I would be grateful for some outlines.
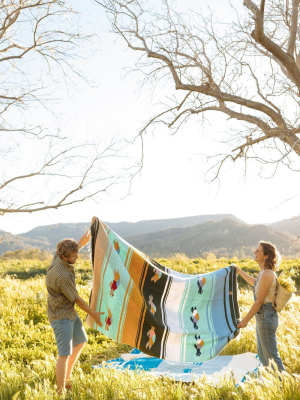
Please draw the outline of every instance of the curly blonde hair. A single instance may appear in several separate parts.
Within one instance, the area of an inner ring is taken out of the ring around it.
[[[62,258],[62,256],[68,257],[70,254],[70,253],[74,253],[79,251],[79,246],[78,242],[73,239],[64,239],[57,244],[56,254],[57,254],[59,258]]]
[[[262,247],[264,255],[269,257],[265,260],[265,269],[270,269],[274,271],[278,268],[281,262],[281,256],[279,252],[276,247],[272,243],[263,241],[258,242]]]

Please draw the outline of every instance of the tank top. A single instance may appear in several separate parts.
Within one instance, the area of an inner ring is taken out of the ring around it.
[[[275,298],[277,281],[277,277],[274,271],[272,271],[274,274],[273,280],[270,287],[268,294],[265,299],[264,302],[265,303],[270,303],[275,300],[273,299]],[[255,289],[255,295],[257,296],[259,288],[260,280],[261,276],[264,271],[261,271],[256,279]],[[268,297],[269,295],[271,298],[271,299]],[[272,298],[272,301],[271,300]]]

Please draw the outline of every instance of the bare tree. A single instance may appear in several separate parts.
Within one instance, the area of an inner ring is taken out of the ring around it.
[[[119,164],[116,163],[118,158],[127,158],[123,153],[124,145],[119,141],[114,141],[108,146],[103,146],[102,151],[100,144],[86,143],[75,146],[71,146],[64,150],[56,150],[55,145],[48,148],[43,161],[30,172],[11,176],[3,180],[0,189],[1,196],[0,203],[0,215],[15,213],[29,213],[59,208],[83,201],[90,198],[97,199],[113,185],[126,181],[132,177],[132,167],[128,167],[125,171],[118,171]],[[114,162],[116,166],[113,172],[109,162]],[[25,201],[30,199],[29,204]]]
[[[44,127],[28,124],[25,116],[27,111],[35,104],[41,104],[46,107],[46,100],[54,100],[53,92],[47,92],[47,84],[52,83],[49,77],[55,82],[61,78],[68,82],[78,77],[84,78],[82,74],[76,69],[74,61],[79,58],[82,46],[91,43],[92,35],[81,32],[80,17],[76,11],[64,1],[56,0],[7,0],[0,3],[0,74],[1,78],[0,95],[0,126],[1,132],[14,133],[22,133],[29,137],[35,136],[41,138],[48,134]],[[11,118],[11,112],[15,116],[22,116],[22,118]]]
[[[274,174],[280,162],[297,171],[297,163],[300,152],[300,122],[299,118],[300,72],[300,57],[299,0],[278,0],[260,1],[244,0],[241,10],[234,9],[237,18],[231,23],[218,23],[212,12],[203,14],[194,10],[187,15],[176,12],[172,4],[165,0],[155,7],[149,8],[147,3],[137,0],[95,0],[105,9],[114,32],[126,42],[129,48],[140,54],[135,69],[143,73],[142,85],[150,82],[152,86],[165,85],[169,94],[158,115],[153,116],[141,130],[139,136],[156,123],[163,123],[176,132],[185,123],[192,118],[199,118],[200,123],[209,112],[228,117],[228,134],[223,140],[228,146],[228,152],[219,155],[214,166],[214,179],[218,176],[220,169],[226,160],[236,161],[253,159],[263,164],[274,164]]]
[[[0,3],[0,134],[0,215],[11,213],[28,213],[62,207],[91,198],[96,198],[115,184],[131,176],[131,167],[124,170],[111,169],[108,164],[109,159],[115,160],[124,156],[124,144],[117,140],[112,140],[108,145],[84,141],[80,143],[73,141],[62,131],[53,132],[39,120],[38,112],[41,107],[51,112],[48,105],[55,101],[55,90],[60,84],[71,85],[87,79],[76,67],[76,60],[87,53],[86,49],[92,46],[93,33],[87,33],[82,22],[82,17],[67,1],[57,0],[5,0]],[[27,160],[24,155],[27,151]]]

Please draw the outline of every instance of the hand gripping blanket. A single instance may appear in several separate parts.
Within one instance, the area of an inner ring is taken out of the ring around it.
[[[103,327],[98,326],[91,316],[87,315],[87,324],[115,341],[128,344],[151,356],[169,361],[186,362],[201,362],[209,360],[217,356],[230,340],[238,334],[237,326],[240,318],[237,297],[236,269],[231,266],[209,273],[198,275],[183,274],[167,268],[131,246],[102,222],[97,219],[91,227],[91,249],[93,268],[93,284],[90,296],[90,308],[106,313],[102,315]]]

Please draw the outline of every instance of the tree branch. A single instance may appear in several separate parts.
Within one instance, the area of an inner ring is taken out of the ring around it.
[[[288,54],[293,57],[294,56],[296,39],[297,33],[298,20],[299,8],[299,0],[292,0],[292,15],[291,20],[290,35],[288,43],[287,51],[287,55]]]
[[[262,45],[264,48],[274,55],[276,59],[282,63],[287,70],[298,87],[300,87],[300,72],[293,57],[280,48],[277,44],[266,36],[264,32],[264,21],[263,19],[264,15],[252,1],[253,0],[244,0],[244,4],[252,13],[254,17],[255,23],[255,28],[251,35],[255,41]]]

